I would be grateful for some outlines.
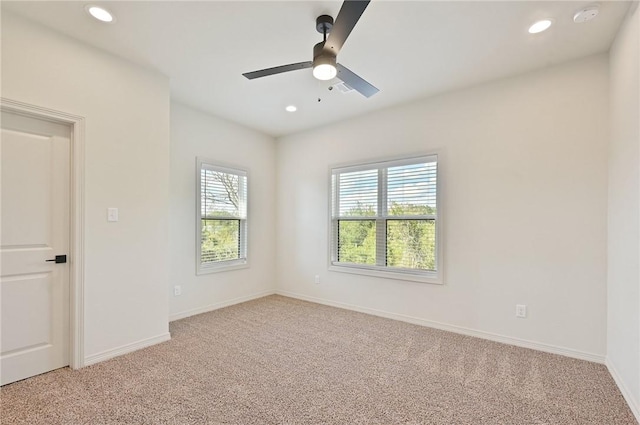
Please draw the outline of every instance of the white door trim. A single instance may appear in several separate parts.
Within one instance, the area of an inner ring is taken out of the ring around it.
[[[70,278],[70,295],[69,306],[70,336],[69,359],[71,368],[76,369],[84,367],[84,140],[85,118],[59,111],[40,107],[5,98],[0,98],[0,110],[69,125],[71,129],[71,159],[70,176],[71,182],[70,195],[71,199],[70,212],[70,249],[69,256]]]

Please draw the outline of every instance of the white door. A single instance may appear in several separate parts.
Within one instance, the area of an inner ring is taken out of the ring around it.
[[[0,239],[1,269],[0,273],[1,301],[0,381],[2,385],[69,365],[69,254],[70,130],[68,126],[2,111],[0,147],[1,192]],[[67,255],[66,264],[60,256],[58,262],[52,261],[59,255]]]

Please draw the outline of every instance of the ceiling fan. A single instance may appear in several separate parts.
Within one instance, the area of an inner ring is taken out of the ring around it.
[[[379,91],[378,89],[356,74],[341,64],[337,62],[337,55],[371,0],[345,0],[334,22],[333,17],[326,15],[321,15],[316,20],[316,30],[323,35],[323,41],[315,45],[313,51],[313,61],[302,62],[264,69],[242,74],[249,80],[296,70],[312,68],[314,77],[320,80],[330,80],[336,77],[366,97],[370,97]]]

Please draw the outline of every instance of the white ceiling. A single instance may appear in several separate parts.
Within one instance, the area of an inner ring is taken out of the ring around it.
[[[336,16],[342,3],[338,1],[229,1],[97,2],[113,12],[118,21],[105,25],[90,18],[84,11],[85,2],[73,1],[57,2],[2,1],[2,7],[97,47],[170,76],[172,97],[178,101],[274,136],[285,135],[427,96],[516,74],[608,50],[629,6],[629,2],[603,1],[599,17],[587,23],[573,24],[572,17],[575,12],[593,1],[509,1],[487,2],[387,1],[373,0],[342,49],[338,61],[380,89],[379,93],[368,99],[355,92],[343,94],[327,87],[333,83],[316,81],[308,69],[249,81],[241,73],[290,63],[312,60],[312,46],[322,39],[315,29],[315,18],[322,13]],[[535,35],[528,34],[527,29],[536,20],[549,17],[556,21],[549,31]],[[298,112],[288,113],[283,108],[291,103],[297,105]]]

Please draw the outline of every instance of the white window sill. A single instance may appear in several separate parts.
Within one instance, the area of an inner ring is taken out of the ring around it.
[[[242,269],[249,268],[249,263],[245,260],[241,261],[226,262],[214,265],[205,266],[201,266],[197,268],[196,275],[204,275],[209,274],[229,271]]]
[[[411,281],[423,283],[436,284],[440,285],[444,284],[442,277],[434,273],[414,273],[400,272],[389,270],[384,270],[362,267],[330,264],[328,270],[345,273],[364,275],[389,279]]]

